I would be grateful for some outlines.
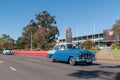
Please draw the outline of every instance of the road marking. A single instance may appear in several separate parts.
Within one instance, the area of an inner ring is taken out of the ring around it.
[[[39,60],[29,59],[26,60],[37,62],[41,62]]]
[[[16,71],[16,69],[12,67],[9,67],[11,70]]]
[[[2,61],[0,61],[0,64],[4,62]]]

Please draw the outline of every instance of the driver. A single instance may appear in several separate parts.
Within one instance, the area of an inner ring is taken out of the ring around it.
[[[65,50],[65,46],[63,45],[61,45],[61,50]]]

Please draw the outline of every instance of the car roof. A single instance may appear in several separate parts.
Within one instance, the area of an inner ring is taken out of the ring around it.
[[[55,45],[62,45],[73,44],[71,43],[59,43],[57,44]]]

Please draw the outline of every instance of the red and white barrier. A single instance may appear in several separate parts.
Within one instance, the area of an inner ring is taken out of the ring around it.
[[[27,55],[40,56],[45,56],[43,57],[47,56],[47,51],[13,51],[13,54],[18,54]]]

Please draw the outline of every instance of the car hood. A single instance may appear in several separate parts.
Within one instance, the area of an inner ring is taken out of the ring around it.
[[[89,53],[93,54],[95,52],[93,51],[81,49],[70,49],[74,52],[79,52],[84,54]]]

